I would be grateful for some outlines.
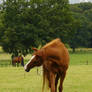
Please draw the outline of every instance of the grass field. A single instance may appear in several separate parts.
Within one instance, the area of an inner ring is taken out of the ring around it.
[[[22,67],[16,68],[18,67],[13,68],[15,67],[2,67],[4,68],[0,68],[0,92],[41,92],[42,80],[42,75],[37,75],[36,70],[36,68],[32,69],[29,73],[24,72],[24,69]],[[64,88],[63,92],[91,92],[92,90],[92,65],[80,65],[74,66],[76,65],[72,65],[68,68],[70,69],[68,70],[66,78],[64,82]],[[46,91],[44,92],[48,92],[50,91]]]
[[[87,61],[89,65],[92,65],[92,52],[90,51],[86,51],[88,52],[82,52],[70,53],[70,65],[83,65],[87,64]]]
[[[10,65],[11,59],[11,55],[9,54],[4,53],[2,49],[0,47],[0,92],[41,92],[42,82],[42,75],[37,75],[37,71],[36,71],[37,69],[36,68],[32,69],[29,73],[26,73],[22,67],[13,67]],[[70,66],[67,72],[67,74],[66,78],[64,82],[64,88],[63,92],[91,92],[92,90],[92,50],[89,50],[85,51],[78,51],[75,53],[70,52]],[[25,59],[25,63],[30,59],[31,55],[32,54],[30,54],[23,58]],[[9,65],[7,68],[6,65]],[[44,92],[48,92],[50,91],[46,91]],[[3,64],[3,68],[2,66]]]

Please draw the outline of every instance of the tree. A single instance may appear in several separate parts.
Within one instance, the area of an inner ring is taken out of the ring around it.
[[[2,22],[5,28],[3,32],[4,34],[2,37],[2,45],[5,51],[9,53],[14,53],[17,55],[20,53],[24,54],[24,55],[30,52],[32,46],[36,46],[36,47],[40,44],[44,45],[47,42],[57,37],[61,38],[63,42],[68,42],[68,40],[70,37],[72,25],[72,20],[71,13],[69,9],[69,7],[68,0],[58,0],[60,1],[54,0],[8,0],[3,3],[3,9],[4,13]]]
[[[88,47],[92,48],[92,22],[89,22],[88,26],[87,26],[89,33],[90,37],[89,42],[89,46]]]
[[[89,47],[90,43],[90,41],[91,35],[89,29],[88,31],[88,26],[90,22],[89,23],[89,19],[85,16],[85,11],[87,9],[86,13],[88,10],[89,9],[91,9],[86,7],[85,9],[81,6],[84,6],[85,4],[86,3],[83,4],[77,4],[74,6],[75,5],[71,6],[71,8],[74,20],[74,21],[73,25],[74,23],[73,29],[74,31],[69,43],[70,47],[74,50],[72,51],[75,52],[75,48],[82,47]],[[82,11],[83,14],[82,15],[80,11]],[[73,6],[73,10],[72,8]]]
[[[4,30],[5,30],[4,26],[2,22],[3,15],[4,13],[3,14],[1,7],[0,9],[0,47],[2,44],[2,37],[4,34]],[[1,6],[1,3],[0,5]]]
[[[15,53],[17,56],[19,52],[23,53],[24,55],[27,51],[26,49],[26,45],[27,44],[23,45],[24,44],[22,38],[25,33],[26,32],[21,31],[28,28],[30,26],[23,26],[25,25],[25,21],[24,18],[25,20],[25,15],[23,15],[23,11],[25,11],[26,7],[27,9],[26,3],[28,3],[23,0],[15,1],[17,0],[8,0],[3,3],[3,7],[6,7],[2,9],[5,9],[3,10],[4,12],[3,20],[2,20],[4,25],[5,31],[4,29],[4,34],[2,38],[2,43],[3,49],[7,52],[11,53]]]

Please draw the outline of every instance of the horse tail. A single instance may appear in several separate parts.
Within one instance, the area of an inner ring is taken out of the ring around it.
[[[49,89],[51,85],[50,84],[50,76],[47,70],[43,69],[43,81],[42,92],[44,92],[45,86],[46,83],[46,89]]]
[[[42,92],[44,92],[45,84],[45,76],[46,78],[45,74],[45,70],[43,68],[43,83],[42,88]]]

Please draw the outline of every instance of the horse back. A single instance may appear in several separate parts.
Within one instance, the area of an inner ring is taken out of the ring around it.
[[[14,57],[12,61],[16,63],[20,63],[20,59],[22,59],[18,57]]]
[[[46,59],[50,60],[54,65],[54,63],[57,64],[58,66],[62,66],[66,69],[65,70],[68,68],[69,62],[69,54],[68,50],[65,46],[60,40],[61,39],[55,39],[55,40],[47,44],[45,44],[47,45],[42,48],[45,49],[45,54],[43,55],[46,55]]]

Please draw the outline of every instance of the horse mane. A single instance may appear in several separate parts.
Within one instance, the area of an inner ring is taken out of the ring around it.
[[[57,47],[61,42],[62,41],[58,38],[54,39],[56,40],[53,40],[42,47],[43,48],[53,47]]]

